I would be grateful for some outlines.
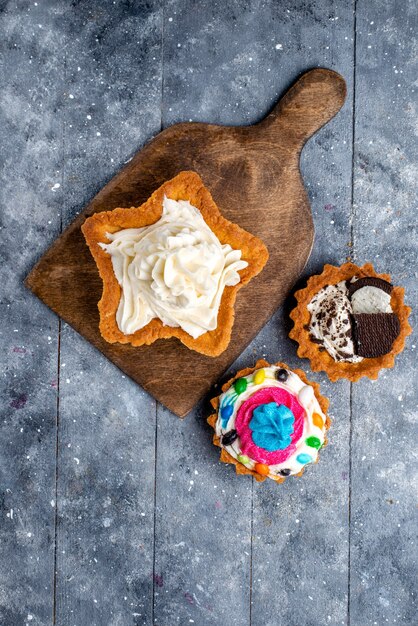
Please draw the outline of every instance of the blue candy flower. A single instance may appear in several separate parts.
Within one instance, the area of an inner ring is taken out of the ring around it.
[[[270,402],[259,406],[255,408],[249,426],[252,431],[252,438],[254,443],[259,447],[271,452],[277,450],[282,450],[288,447],[291,442],[291,435],[294,431],[294,416],[291,410],[283,404],[278,404],[275,402]]]

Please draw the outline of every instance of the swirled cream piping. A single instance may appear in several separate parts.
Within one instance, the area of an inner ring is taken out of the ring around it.
[[[229,244],[222,244],[206,223],[198,209],[185,200],[177,201],[164,197],[162,216],[157,222],[145,227],[134,229],[125,229],[107,236],[111,243],[99,245],[111,256],[114,273],[122,289],[121,296],[116,316],[118,327],[124,334],[129,335],[144,327],[154,318],[158,318],[167,326],[180,327],[194,338],[216,328],[219,308],[224,288],[238,284],[240,280],[239,272],[249,264],[241,259],[241,251],[233,249]]]

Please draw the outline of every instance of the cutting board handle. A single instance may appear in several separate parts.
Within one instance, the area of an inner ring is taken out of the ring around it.
[[[270,136],[275,138],[279,141],[285,136],[287,141],[301,149],[306,141],[338,112],[344,103],[346,95],[346,84],[342,76],[331,70],[319,68],[307,72],[301,76],[264,120],[255,126],[259,132],[267,131]]]

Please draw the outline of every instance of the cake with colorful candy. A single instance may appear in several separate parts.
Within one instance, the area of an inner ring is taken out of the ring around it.
[[[253,368],[244,369],[223,386],[221,395],[212,400],[212,405],[217,411],[207,419],[215,431],[214,443],[221,448],[221,461],[235,464],[237,474],[251,474],[259,481],[268,477],[278,482],[282,482],[290,475],[301,475],[307,466],[318,461],[320,449],[327,443],[326,434],[330,424],[327,414],[328,400],[320,394],[319,385],[309,381],[301,370],[292,370],[282,363],[271,365],[266,361],[260,359]]]

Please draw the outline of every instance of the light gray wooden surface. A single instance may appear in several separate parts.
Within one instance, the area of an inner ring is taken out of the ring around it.
[[[333,421],[329,445],[303,478],[280,485],[254,483],[220,462],[205,419],[210,409],[205,401],[182,422],[160,406],[25,290],[22,280],[40,255],[85,204],[149,138],[174,122],[188,120],[233,124],[253,123],[262,117],[302,71],[318,66],[333,68],[346,77],[348,98],[340,114],[308,143],[301,158],[316,228],[316,242],[304,277],[320,269],[325,262],[370,261],[406,287],[409,305],[417,302],[416,93],[416,4],[411,0],[316,1],[234,0],[227,2],[176,0],[128,2],[3,1],[0,14],[1,254],[2,415],[0,429],[0,625],[123,626],[127,625],[312,626],[348,624],[355,626],[416,623],[416,518],[416,418],[417,414],[416,335],[411,336],[394,369],[381,374],[377,382],[329,383],[323,374],[310,374],[308,362],[301,363],[288,336],[290,299],[230,369],[252,364],[258,356],[302,366],[330,398]]]

